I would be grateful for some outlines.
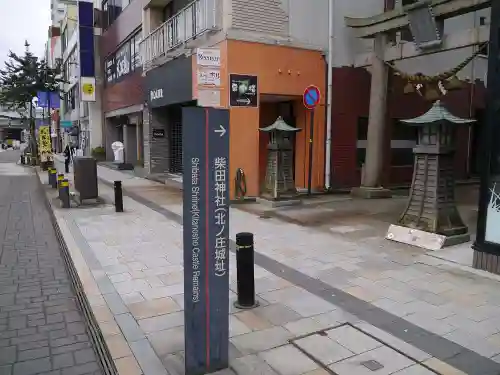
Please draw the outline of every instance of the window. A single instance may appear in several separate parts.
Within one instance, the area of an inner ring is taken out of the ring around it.
[[[107,29],[109,25],[108,18],[108,0],[104,0],[102,3],[102,25],[103,29]]]
[[[115,60],[116,68],[116,79],[119,79],[124,76],[130,73],[131,62],[130,39],[116,52]]]
[[[118,18],[121,13],[124,4],[128,5],[129,1],[117,0],[102,0],[101,6],[103,17],[103,28],[106,29]]]
[[[61,39],[62,47],[62,51],[65,51],[67,47],[68,43],[68,32],[67,27],[65,27],[62,33]]]
[[[486,57],[488,56],[489,46],[488,44],[484,44],[479,50],[478,53],[481,56]]]
[[[141,37],[141,32],[139,32],[133,37],[131,49],[132,47],[132,71],[141,67],[141,62],[140,43],[142,38]]]
[[[357,151],[356,155],[357,167],[361,167],[365,162],[367,142],[368,124],[368,117],[359,117],[357,124]]]
[[[106,59],[104,66],[106,78],[106,83],[109,84],[115,82],[138,69],[141,68],[141,56],[140,51],[141,31],[137,32],[125,42],[122,45],[117,51]]]

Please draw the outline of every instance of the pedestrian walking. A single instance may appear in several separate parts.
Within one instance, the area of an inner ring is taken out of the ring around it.
[[[64,160],[65,166],[65,173],[69,173],[69,167],[72,155],[71,155],[72,153],[69,145],[66,145],[64,152],[65,162]]]

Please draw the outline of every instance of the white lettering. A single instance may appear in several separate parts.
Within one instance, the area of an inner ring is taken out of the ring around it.
[[[192,302],[196,303],[200,301],[199,278],[201,273],[200,268],[200,261],[199,257],[200,249],[200,188],[199,184],[200,174],[199,158],[192,158],[191,161],[191,207],[190,211],[191,215],[191,238],[192,260]]]
[[[151,101],[163,98],[163,89],[157,89],[155,90],[151,90],[150,93],[150,99]]]

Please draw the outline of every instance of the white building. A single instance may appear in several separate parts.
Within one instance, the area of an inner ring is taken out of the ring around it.
[[[96,98],[95,102],[82,101],[82,92],[80,72],[80,59],[78,21],[78,12],[77,3],[73,4],[66,2],[64,17],[61,23],[61,50],[63,77],[66,82],[63,89],[63,100],[61,104],[61,121],[71,121],[72,126],[79,129],[78,136],[73,138],[72,142],[77,144],[78,148],[82,150],[85,155],[90,155],[92,149],[102,145],[102,120],[101,105],[98,90],[96,90]],[[98,50],[96,47],[96,75],[99,70]]]

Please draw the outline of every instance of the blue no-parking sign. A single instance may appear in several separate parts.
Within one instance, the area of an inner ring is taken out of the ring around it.
[[[305,90],[303,96],[303,101],[304,105],[307,109],[312,110],[319,104],[321,97],[320,91],[318,87],[313,85],[309,85]]]

